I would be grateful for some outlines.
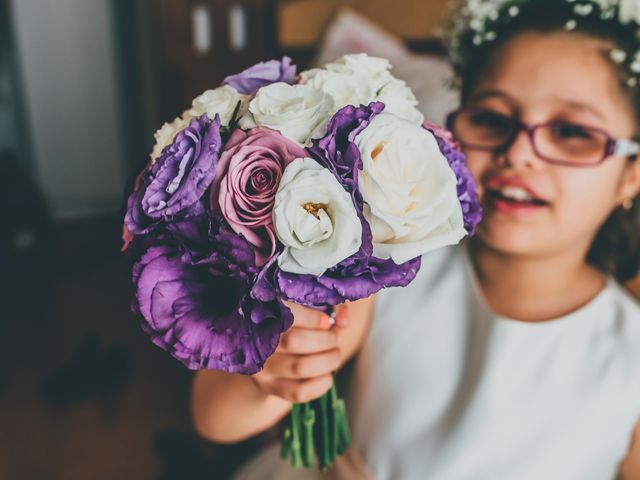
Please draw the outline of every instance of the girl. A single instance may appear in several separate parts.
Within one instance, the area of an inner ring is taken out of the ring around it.
[[[340,311],[337,328],[329,329],[326,315],[294,305],[295,323],[261,373],[249,378],[214,372],[198,372],[193,389],[193,421],[202,435],[216,441],[237,441],[273,426],[289,411],[291,401],[303,402],[321,395],[330,386],[330,374],[359,352],[353,375],[349,410],[354,435],[353,450],[346,460],[363,458],[345,478],[370,474],[378,479],[509,479],[601,480],[615,477],[620,470],[624,479],[639,479],[640,443],[634,441],[634,427],[640,416],[640,307],[618,284],[636,275],[640,261],[639,220],[640,161],[636,161],[640,116],[640,4],[635,0],[552,0],[468,1],[457,19],[452,45],[462,82],[463,107],[451,115],[449,125],[468,156],[468,163],[481,187],[485,217],[477,236],[466,244],[426,255],[418,278],[407,288],[384,291],[374,299],[350,304]],[[242,478],[288,478],[286,463],[277,462],[275,450],[264,454]],[[298,472],[301,479],[316,472]]]

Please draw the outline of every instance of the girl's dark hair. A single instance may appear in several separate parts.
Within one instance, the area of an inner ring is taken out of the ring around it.
[[[625,26],[615,19],[602,19],[596,7],[592,14],[579,17],[572,10],[575,4],[559,0],[530,0],[520,3],[520,14],[513,18],[504,12],[491,26],[496,38],[492,41],[485,41],[479,46],[473,44],[474,31],[470,31],[460,36],[458,53],[460,58],[454,65],[457,73],[462,82],[462,100],[464,104],[489,65],[492,59],[509,40],[524,32],[552,33],[566,31],[567,22],[573,20],[576,26],[571,31],[607,41],[626,53],[628,58],[632,58],[634,53],[640,49],[634,24]],[[629,210],[619,207],[610,215],[597,234],[588,254],[588,262],[606,274],[611,275],[622,283],[634,278],[640,272],[640,196],[636,196]],[[636,87],[628,87],[627,82],[630,72],[609,59],[613,68],[617,70],[620,80],[620,85],[634,107],[637,124],[640,125],[640,81]],[[631,157],[629,161],[640,161]]]

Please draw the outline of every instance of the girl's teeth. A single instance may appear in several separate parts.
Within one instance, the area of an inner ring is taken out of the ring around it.
[[[528,192],[522,188],[518,187],[506,186],[508,187],[502,187],[500,190],[501,195],[507,198],[512,199],[518,201],[530,201],[535,200]]]

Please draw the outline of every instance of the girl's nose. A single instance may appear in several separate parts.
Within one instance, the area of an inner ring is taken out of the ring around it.
[[[544,160],[540,159],[535,150],[532,136],[526,130],[522,129],[517,134],[513,140],[504,150],[497,152],[496,157],[496,162],[501,166],[506,167],[510,167],[514,169],[519,169],[521,168],[530,169],[544,164]]]

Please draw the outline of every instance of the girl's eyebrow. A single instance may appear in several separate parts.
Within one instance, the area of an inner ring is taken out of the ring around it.
[[[506,102],[512,109],[517,109],[517,104],[510,96],[501,90],[493,89],[483,90],[472,95],[469,99],[470,102],[477,102],[491,98],[498,98]],[[564,105],[574,110],[586,112],[593,114],[601,121],[605,121],[605,118],[602,112],[595,107],[581,102],[580,101],[559,97],[553,97],[553,101]]]
[[[587,112],[593,114],[598,118],[603,121],[605,120],[604,115],[597,108],[592,106],[575,100],[571,100],[558,97],[553,98],[557,101],[574,110]]]
[[[511,97],[504,92],[496,89],[490,89],[488,90],[483,90],[470,96],[469,101],[472,102],[476,102],[484,100],[490,98],[498,98],[504,101],[511,107],[516,110],[516,104],[511,98]]]

